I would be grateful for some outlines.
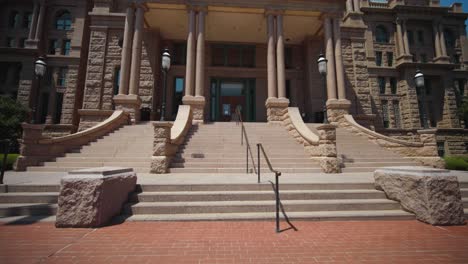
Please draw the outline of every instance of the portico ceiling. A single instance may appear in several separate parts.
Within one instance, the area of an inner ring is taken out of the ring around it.
[[[256,8],[243,8],[221,7],[209,6],[206,18],[206,40],[216,42],[266,43],[267,29],[265,14],[265,10]],[[145,20],[147,27],[159,30],[163,38],[168,39],[184,40],[187,38],[188,26],[188,14],[186,5],[164,5],[152,3],[147,3],[149,9],[145,14]],[[284,18],[284,31],[286,43],[293,44],[299,43],[308,35],[315,35],[323,23],[319,20],[320,12],[315,12],[285,11]]]

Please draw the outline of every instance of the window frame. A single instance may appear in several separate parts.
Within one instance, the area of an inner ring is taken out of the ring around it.
[[[390,37],[389,32],[386,26],[380,24],[375,27],[375,41],[378,43],[389,43],[390,41]]]

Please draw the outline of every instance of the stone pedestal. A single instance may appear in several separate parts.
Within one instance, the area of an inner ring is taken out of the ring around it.
[[[396,62],[397,66],[398,64],[407,63],[412,63],[413,61],[413,57],[412,55],[408,55],[404,54],[402,55],[398,57],[397,56]]]
[[[153,153],[151,161],[151,173],[162,174],[167,173],[170,163],[172,157],[175,153],[174,149],[171,143],[171,129],[173,124],[169,122],[154,122],[153,125],[154,130]]]
[[[391,167],[378,169],[374,172],[374,176],[376,189],[383,190],[389,199],[399,201],[402,207],[406,210],[415,214],[418,220],[434,225],[460,225],[465,223],[463,207],[457,176],[451,176],[447,170],[434,169],[423,167],[403,167]]]
[[[34,145],[38,144],[39,140],[43,138],[43,131],[46,125],[39,125],[24,123],[22,123],[22,129],[23,129],[20,149],[20,155],[15,162],[13,168],[17,171],[25,171],[27,167],[32,165],[36,165],[36,161],[25,158],[33,154],[35,150]]]
[[[284,98],[274,98],[272,97],[267,99],[265,104],[267,111],[267,119],[269,123],[279,123],[283,121],[283,116],[287,113],[289,104],[290,102],[288,99]]]
[[[423,148],[419,151],[420,157],[418,158],[424,165],[431,166],[435,168],[441,168],[441,169],[445,168],[445,163],[443,159],[438,156],[437,146],[437,142],[436,137],[437,129],[426,129],[424,130],[419,130],[417,131],[420,136],[420,141],[424,144]]]
[[[434,62],[441,64],[447,64],[451,63],[450,61],[450,57],[446,56],[440,56],[435,58],[434,57]]]
[[[351,101],[344,99],[329,99],[326,104],[327,110],[328,119],[330,123],[334,123],[334,124],[338,123],[345,122],[343,116],[347,114],[349,114],[349,110],[351,105]]]
[[[38,47],[38,45],[39,41],[35,39],[27,39],[25,42],[25,48],[32,49],[37,49]]]
[[[320,159],[320,165],[323,172],[328,173],[341,173],[341,168],[340,163],[337,157],[336,140],[336,126],[331,124],[327,124],[316,127],[319,135],[319,143],[318,147]]]
[[[112,218],[120,213],[124,204],[128,199],[128,195],[135,189],[137,178],[136,173],[130,168],[100,167],[102,168],[95,168],[72,171],[61,180],[61,188],[58,203],[58,208],[56,222],[56,227],[99,227],[105,225],[110,222]]]
[[[343,25],[344,27],[357,28],[367,29],[367,26],[364,24],[363,19],[363,14],[364,13],[360,12],[351,11],[346,13],[343,19]]]
[[[113,97],[113,99],[116,111],[117,110],[122,110],[130,114],[130,119],[133,124],[134,124],[140,121],[140,114],[141,100],[138,95],[117,95]]]
[[[182,100],[184,105],[190,105],[191,109],[192,109],[193,119],[193,124],[197,124],[204,123],[204,110],[206,102],[204,97],[200,96],[184,96]]]

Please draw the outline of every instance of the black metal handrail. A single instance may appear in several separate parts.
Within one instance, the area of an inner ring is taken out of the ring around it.
[[[241,113],[239,108],[236,108],[236,112],[237,118],[236,123],[241,125],[241,145],[243,145],[244,139],[245,136],[246,146],[246,173],[249,173],[249,153],[251,158],[251,159],[253,166],[253,167],[255,174],[258,174],[257,171],[253,154],[248,138],[246,130],[242,120]]]
[[[3,140],[0,140],[0,145],[4,146],[3,147],[3,155],[2,165],[0,173],[0,184],[3,184],[4,174],[5,171],[7,167],[7,163],[9,152],[11,142],[7,139]]]

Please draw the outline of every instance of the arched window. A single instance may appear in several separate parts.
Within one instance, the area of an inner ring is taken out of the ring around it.
[[[18,11],[12,11],[9,18],[9,27],[12,28],[17,28],[19,26],[21,18],[20,19],[20,15]]]
[[[56,17],[55,24],[56,29],[61,30],[69,30],[71,29],[72,21],[71,15],[69,11],[61,11],[59,12],[58,12]]]
[[[455,37],[452,30],[448,29],[445,29],[444,32],[445,43],[447,48],[454,48],[455,46]]]
[[[388,43],[389,41],[389,35],[386,28],[384,26],[380,25],[378,25],[375,30],[375,34],[376,42],[383,43]]]

